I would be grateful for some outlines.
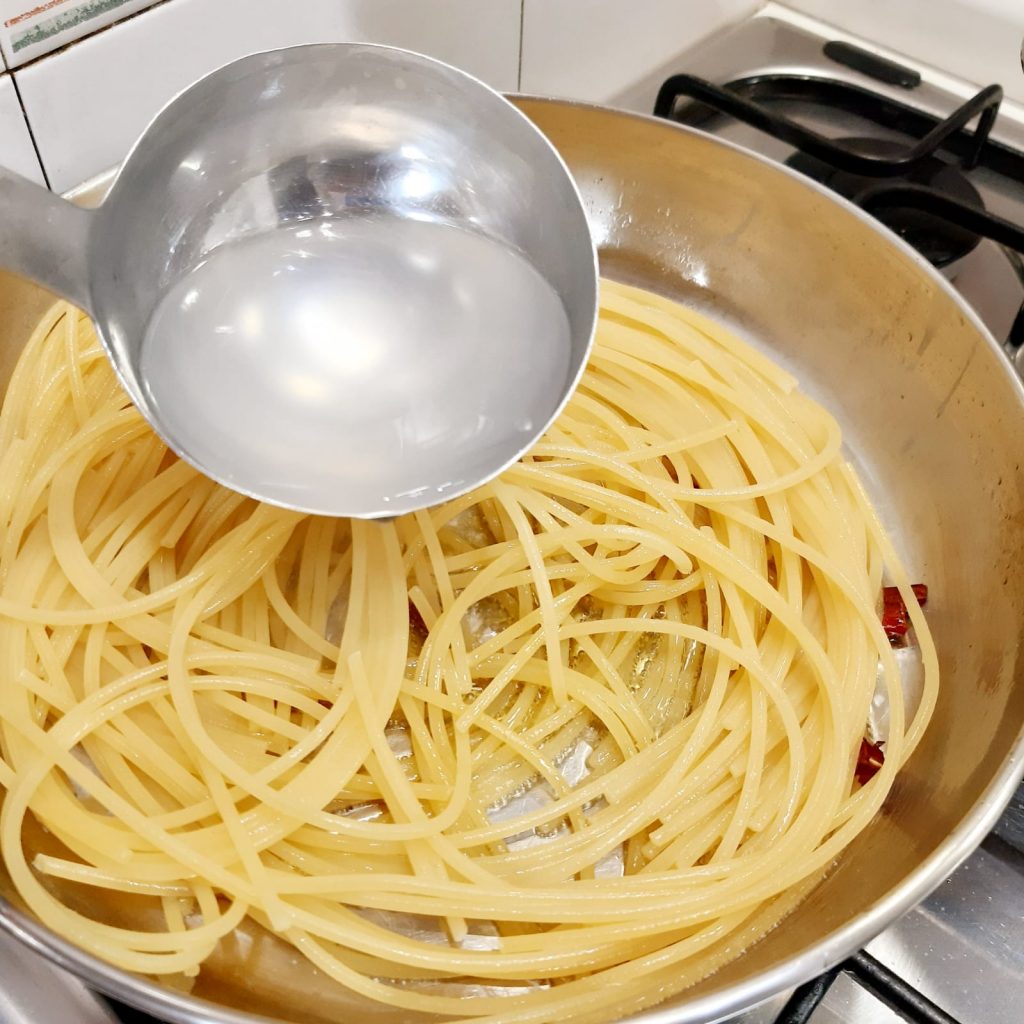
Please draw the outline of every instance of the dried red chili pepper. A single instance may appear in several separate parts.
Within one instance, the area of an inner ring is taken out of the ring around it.
[[[408,603],[409,623],[409,629],[421,642],[425,640],[429,633],[429,630],[421,614],[411,601]]]
[[[880,770],[884,763],[885,758],[881,743],[874,743],[865,738],[861,742],[855,772],[855,778],[860,785],[864,785]]]
[[[890,642],[896,642],[906,634],[910,626],[908,611],[897,587],[883,587],[882,595],[883,599],[882,625]],[[912,590],[919,604],[923,606],[927,600],[928,592],[926,584],[913,584]]]

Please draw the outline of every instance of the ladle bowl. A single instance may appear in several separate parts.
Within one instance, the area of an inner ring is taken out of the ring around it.
[[[0,170],[0,264],[38,281],[88,312],[129,396],[171,448],[211,477],[241,492],[304,512],[387,518],[456,496],[493,477],[527,450],[559,413],[584,368],[596,321],[597,262],[579,193],[561,158],[537,128],[504,97],[458,69],[404,50],[364,44],[319,44],[255,54],[226,66],[191,86],[163,109],[136,143],[103,204],[95,212],[77,208],[11,172]]]

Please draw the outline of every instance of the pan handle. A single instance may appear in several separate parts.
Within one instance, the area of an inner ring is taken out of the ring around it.
[[[43,187],[5,168],[0,167],[0,266],[32,279],[89,313],[92,309],[88,272],[90,233],[95,215],[62,199]]]

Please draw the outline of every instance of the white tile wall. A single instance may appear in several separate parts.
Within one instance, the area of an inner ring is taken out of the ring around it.
[[[44,179],[32,142],[22,109],[19,103],[14,84],[9,75],[0,75],[0,165],[17,172],[43,185]]]
[[[840,0],[785,0],[786,6],[817,17],[838,27],[979,85],[1000,83],[1008,97],[1024,102],[1024,78],[1020,56],[1024,32],[1024,0]]]
[[[522,73],[520,87],[525,92],[631,106],[644,106],[647,91],[656,91],[673,59],[705,36],[761,6],[760,0],[524,0]]]
[[[0,47],[17,66],[14,72],[51,186],[62,191],[119,162],[134,139],[166,101],[197,78],[229,60],[259,49],[321,40],[363,40],[390,43],[426,52],[471,71],[498,88],[570,97],[649,111],[659,83],[677,67],[677,57],[705,36],[763,6],[762,0],[162,0],[0,0]],[[917,59],[978,82],[1000,81],[1008,95],[1024,102],[1024,78],[1018,56],[1024,29],[1024,0],[785,0],[787,5]],[[0,85],[0,159],[40,173],[9,81]],[[65,17],[62,33],[13,51],[13,34]],[[143,12],[59,51],[36,58],[48,48],[139,10]],[[31,17],[5,25],[30,10]]]
[[[83,36],[152,5],[158,0],[0,0],[0,50],[8,66],[15,67],[59,48]]]
[[[52,188],[63,191],[119,162],[144,126],[172,96],[198,78],[230,60],[258,50],[316,41],[349,40],[382,42],[421,51],[461,67],[503,90],[516,89],[519,64],[521,0],[268,0],[173,0],[15,72],[24,103]]]

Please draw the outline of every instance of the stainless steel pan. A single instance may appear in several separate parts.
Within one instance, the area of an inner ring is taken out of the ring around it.
[[[718,1019],[814,976],[865,943],[937,885],[988,832],[1024,770],[1024,664],[1020,640],[1024,611],[1024,391],[992,339],[941,278],[891,235],[801,177],[714,139],[671,125],[606,109],[524,98],[519,103],[555,143],[578,179],[606,275],[643,285],[700,306],[731,324],[798,374],[807,389],[825,401],[842,421],[850,449],[915,576],[930,585],[928,613],[941,651],[942,691],[933,723],[879,816],[783,925],[718,973],[638,1020],[678,1024]],[[28,944],[98,987],[170,1021],[189,1022],[400,1020],[346,997],[281,944],[252,930],[225,944],[188,996],[101,964],[4,903],[0,923]],[[0,385],[6,382],[20,346],[48,298],[33,285],[0,274]]]

